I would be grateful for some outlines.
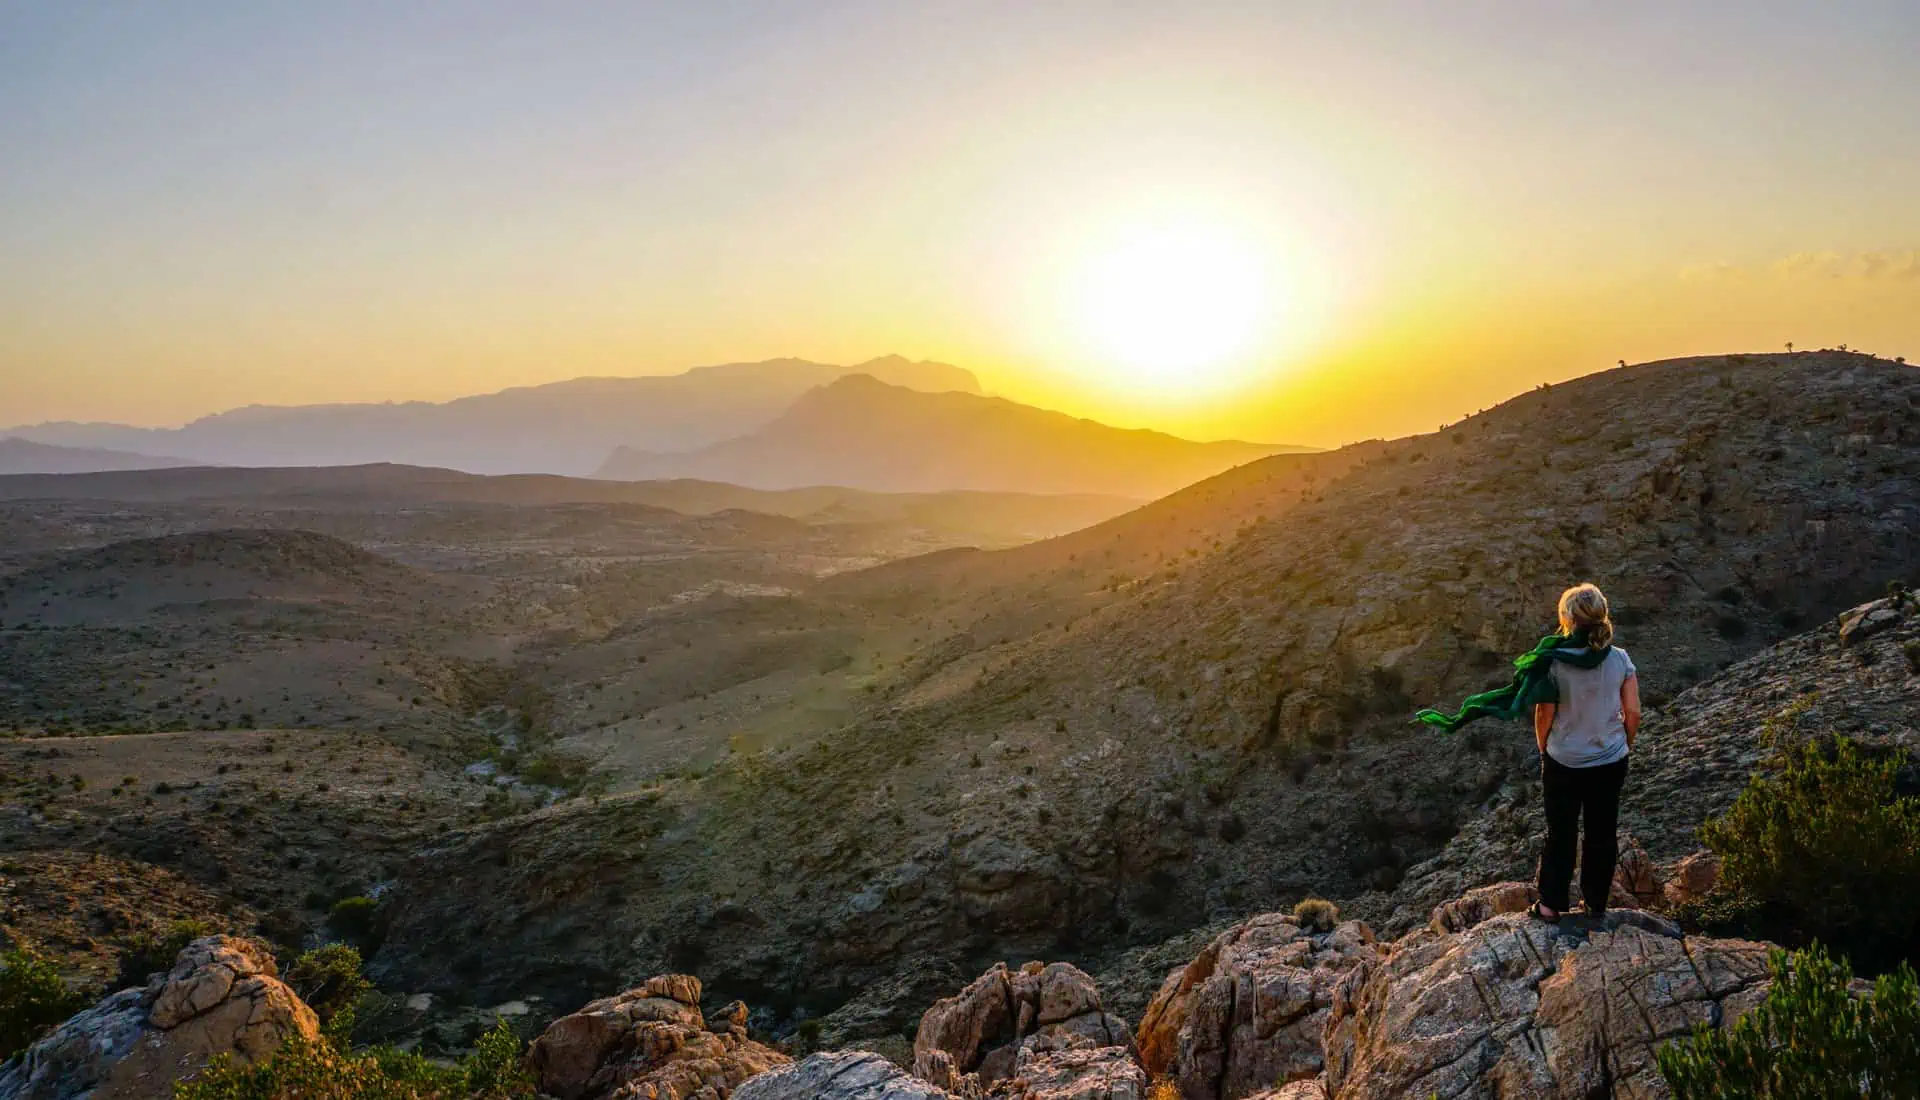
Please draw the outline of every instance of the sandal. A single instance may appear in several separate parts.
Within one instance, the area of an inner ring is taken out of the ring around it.
[[[1561,918],[1561,914],[1544,905],[1543,903],[1536,901],[1529,911],[1531,918],[1549,924],[1557,924]]]

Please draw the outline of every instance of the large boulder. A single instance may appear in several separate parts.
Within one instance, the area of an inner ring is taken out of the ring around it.
[[[597,1000],[550,1025],[530,1046],[525,1061],[542,1093],[563,1100],[704,1100],[726,1096],[745,1080],[791,1061],[786,1055],[747,1038],[747,1007],[737,1001],[723,1009],[717,1027],[710,1028],[699,1007],[702,986],[696,977],[664,974],[618,996]]]
[[[730,1100],[954,1100],[955,1094],[911,1076],[878,1054],[859,1051],[817,1053],[799,1061],[776,1067],[746,1081],[734,1091]]]
[[[1570,918],[1552,926],[1520,913],[1497,914],[1461,931],[1419,930],[1397,942],[1392,951],[1353,969],[1340,986],[1326,1031],[1326,1092],[1343,1100],[1370,1100],[1416,1096],[1446,1099],[1518,1096],[1580,1100],[1594,1095],[1656,1099],[1669,1095],[1655,1065],[1655,1047],[1701,1023],[1723,1028],[1763,1000],[1768,987],[1767,944],[1685,937],[1671,923],[1635,910],[1611,910],[1601,922]]]
[[[1092,977],[1070,964],[1033,962],[1014,972],[998,963],[955,996],[939,1001],[923,1015],[915,1040],[915,1074],[927,1080],[975,1078],[984,1088],[1011,1076],[1023,1050],[1037,1053],[1119,1047],[1128,1053],[1133,1042],[1127,1022],[1105,1011]]]
[[[1285,1082],[1316,1076],[1324,1066],[1322,1032],[1333,1010],[1336,988],[1352,970],[1380,956],[1370,928],[1353,920],[1321,933],[1303,927],[1287,914],[1258,915],[1222,933],[1189,965],[1172,973],[1148,1007],[1137,1036],[1142,1062],[1149,1073],[1170,1076],[1184,1100],[1239,1100]]]
[[[215,935],[194,941],[180,952],[169,972],[155,976],[146,987],[125,989],[68,1020],[0,1068],[0,1097],[16,1100],[152,1100],[171,1097],[174,1082],[189,1078],[223,1053],[244,1066],[268,1058],[291,1038],[318,1039],[317,1016],[278,976],[272,953],[255,941]]]

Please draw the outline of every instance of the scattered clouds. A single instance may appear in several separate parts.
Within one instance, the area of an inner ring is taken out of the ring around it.
[[[1795,253],[1758,266],[1721,262],[1689,265],[1681,270],[1680,278],[1692,281],[1743,281],[1758,278],[1798,281],[1819,280],[1832,281],[1881,282],[1920,280],[1920,248],[1844,252],[1836,251],[1814,251]]]

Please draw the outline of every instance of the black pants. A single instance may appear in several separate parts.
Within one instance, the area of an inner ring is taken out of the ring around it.
[[[1618,854],[1616,834],[1620,796],[1628,770],[1628,758],[1606,765],[1577,768],[1566,766],[1542,754],[1543,805],[1548,830],[1537,882],[1541,903],[1560,912],[1569,909],[1569,887],[1574,871],[1577,828],[1584,811],[1585,836],[1580,859],[1582,896],[1590,913],[1606,909]]]

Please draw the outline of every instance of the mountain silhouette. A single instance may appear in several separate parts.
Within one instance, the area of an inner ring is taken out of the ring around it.
[[[191,460],[88,447],[59,446],[18,438],[0,438],[0,475],[31,474],[68,474],[172,468],[196,465]]]
[[[961,489],[1157,497],[1254,459],[1295,448],[1233,441],[1200,443],[1153,431],[1122,429],[1002,399],[961,392],[926,393],[891,384],[870,375],[856,373],[805,394],[781,417],[752,434],[684,453],[660,453],[621,447],[610,456],[596,476],[632,480],[688,477],[773,489],[826,484],[895,492]]]
[[[969,371],[949,365],[888,356],[850,367],[787,359],[702,367],[669,376],[581,378],[446,401],[245,407],[203,417],[177,429],[148,429],[116,424],[57,422],[10,429],[6,434],[42,443],[170,454],[208,464],[260,466],[343,465],[386,462],[445,467],[478,473],[588,473],[617,445],[638,443],[661,451],[696,448],[752,431],[774,418],[808,390],[855,371],[919,390],[978,392],[978,382]]]

